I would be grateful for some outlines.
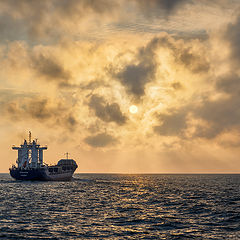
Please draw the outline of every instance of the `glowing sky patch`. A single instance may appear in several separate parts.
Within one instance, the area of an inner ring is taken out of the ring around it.
[[[130,113],[134,114],[138,112],[138,107],[134,105],[131,105],[129,108]]]

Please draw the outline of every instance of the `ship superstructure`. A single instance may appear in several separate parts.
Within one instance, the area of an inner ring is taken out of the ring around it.
[[[38,144],[36,140],[31,141],[31,132],[29,132],[29,141],[24,140],[24,143],[20,145],[20,147],[13,146],[12,149],[18,151],[17,166],[13,165],[10,169],[10,175],[17,180],[58,180],[71,180],[73,174],[77,167],[78,167],[76,163],[73,159],[68,159],[68,153],[66,159],[59,160],[57,165],[49,166],[43,162],[43,150],[47,150],[47,146],[42,147]]]
[[[25,139],[24,142],[20,147],[13,146],[12,149],[14,150],[18,150],[17,167],[20,168],[38,168],[42,166],[43,166],[43,150],[46,150],[48,146],[42,147],[38,144],[37,145],[37,140],[35,140],[31,141],[31,132],[29,132],[29,141],[28,143]]]

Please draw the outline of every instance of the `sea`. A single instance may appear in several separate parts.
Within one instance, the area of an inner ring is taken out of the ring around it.
[[[73,180],[69,182],[14,181],[8,174],[0,174],[0,239],[65,239],[69,240],[74,239],[202,239],[240,239],[240,175],[202,174],[187,175],[181,174],[142,174],[138,175],[128,174],[75,174]]]

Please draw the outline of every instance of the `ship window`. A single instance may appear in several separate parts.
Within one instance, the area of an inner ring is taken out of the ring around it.
[[[53,168],[49,168],[49,172],[53,172]]]
[[[61,168],[63,169],[61,170],[64,170],[65,172],[66,168],[65,166]]]
[[[54,168],[54,172],[58,172],[58,168]]]

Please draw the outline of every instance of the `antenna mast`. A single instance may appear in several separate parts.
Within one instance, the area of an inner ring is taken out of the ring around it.
[[[29,144],[31,144],[31,131],[29,131]]]

